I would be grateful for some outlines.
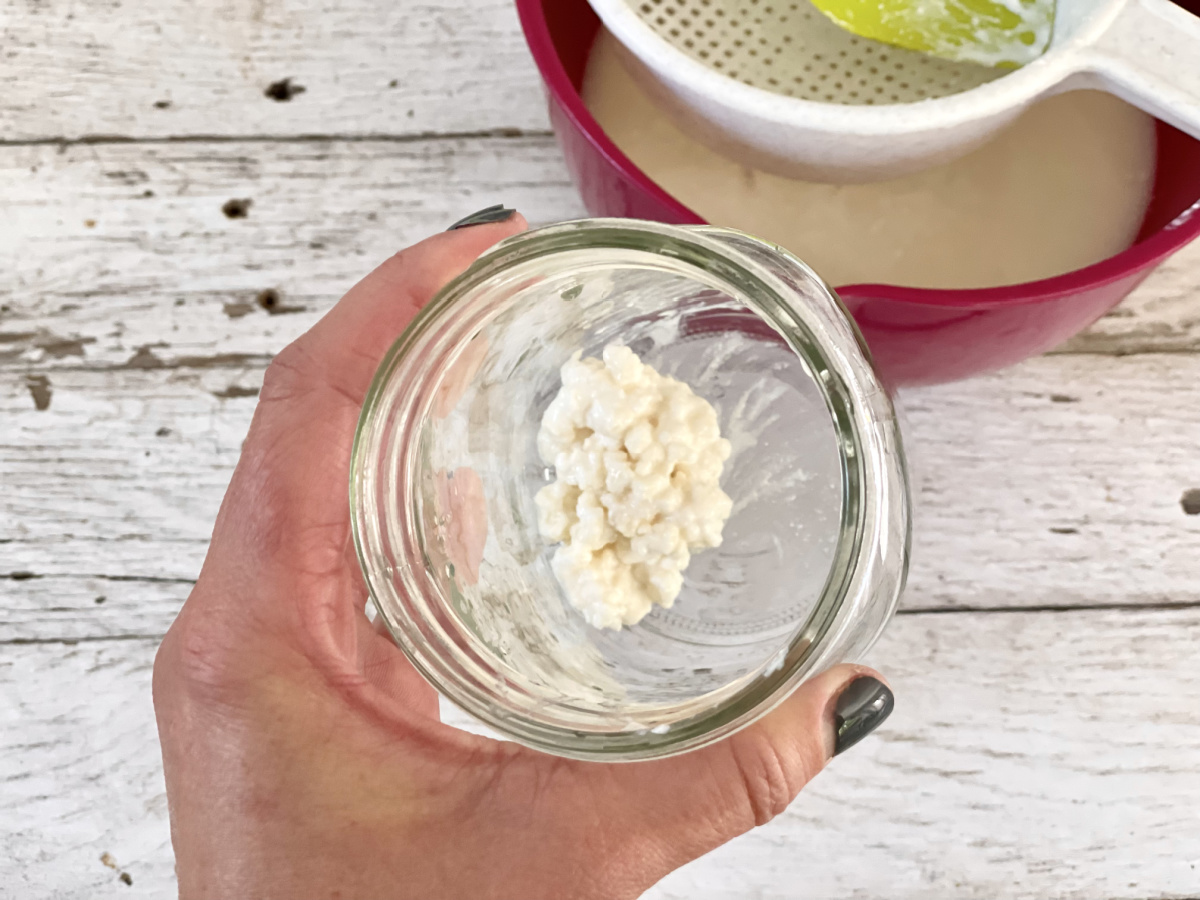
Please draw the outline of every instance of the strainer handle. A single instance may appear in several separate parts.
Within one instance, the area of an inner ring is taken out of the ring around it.
[[[1200,140],[1200,19],[1168,0],[1129,0],[1090,48],[1088,68],[1101,80],[1109,91]]]

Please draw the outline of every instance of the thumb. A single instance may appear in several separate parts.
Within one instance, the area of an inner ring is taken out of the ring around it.
[[[851,747],[881,724],[893,710],[894,696],[879,674],[862,666],[839,665],[804,683],[776,709],[755,724],[714,745],[674,758],[621,768],[628,771],[627,800],[641,811],[638,832],[655,847],[658,860],[672,870],[782,813],[802,789],[833,756]]]

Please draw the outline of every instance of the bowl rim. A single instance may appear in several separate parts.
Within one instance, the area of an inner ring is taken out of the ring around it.
[[[962,289],[921,288],[870,282],[858,282],[834,286],[842,300],[890,300],[933,307],[973,310],[1048,302],[1094,290],[1125,279],[1142,275],[1200,235],[1200,195],[1191,204],[1160,229],[1122,251],[1090,265],[1048,278],[997,287]],[[552,37],[544,13],[544,0],[516,0],[520,22],[537,68],[553,103],[557,104],[583,138],[620,174],[678,216],[677,224],[711,224],[658,185],[618,148],[590,113],[566,72]]]

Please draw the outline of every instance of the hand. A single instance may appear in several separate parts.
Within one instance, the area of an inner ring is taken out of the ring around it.
[[[394,256],[350,291],[317,325],[279,355],[266,374],[256,414],[218,517],[208,555],[195,588],[159,650],[153,676],[181,898],[235,900],[458,900],[557,900],[634,898],[673,869],[780,813],[835,752],[870,731],[890,711],[891,693],[861,668],[840,666],[808,682],[761,722],[714,746],[672,759],[634,764],[578,763],[465,733],[439,722],[437,696],[365,614],[366,593],[352,545],[347,493],[350,448],[361,403],[380,358],[423,303],[490,245],[526,227],[517,217],[441,234]]]

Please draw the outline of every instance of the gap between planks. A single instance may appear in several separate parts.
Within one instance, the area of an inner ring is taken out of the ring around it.
[[[501,201],[520,209],[533,224],[581,217],[585,212],[554,141],[549,136],[388,144],[369,141],[272,145],[257,152],[222,143],[9,148],[0,152],[0,194],[5,197],[6,231],[14,237],[0,251],[0,373],[39,377],[58,369],[237,367],[266,361],[316,321],[355,281],[398,249],[437,232],[473,210]],[[1118,309],[1056,352],[1110,356],[1191,353],[1200,350],[1200,241],[1163,263]],[[250,202],[234,219],[222,211],[231,198]]]
[[[1084,356],[1043,357],[996,376],[907,393],[902,397],[916,502],[913,564],[903,606],[918,609],[1057,607],[1162,606],[1200,601],[1194,561],[1200,557],[1200,516],[1188,515],[1181,499],[1200,485],[1200,356],[1103,358]],[[0,438],[0,479],[7,485],[0,520],[0,562],[4,571],[43,576],[0,581],[6,612],[0,638],[42,638],[161,633],[173,618],[203,560],[212,524],[250,422],[261,367],[230,375],[222,372],[176,373],[167,381],[156,371],[120,370],[92,373],[53,373],[54,398],[46,411],[35,410],[25,385],[0,381],[0,417],[11,426]],[[1165,402],[1162,384],[1175,385]],[[230,384],[244,388],[231,400]]]
[[[136,136],[112,134],[91,134],[71,138],[53,137],[26,139],[0,139],[0,148],[50,147],[62,150],[79,146],[197,144],[300,144],[361,143],[410,144],[426,142],[526,138],[532,137],[553,138],[555,133],[548,129],[526,129],[514,127],[496,127],[481,130],[407,133],[316,133],[231,135],[207,134],[148,136]]]

